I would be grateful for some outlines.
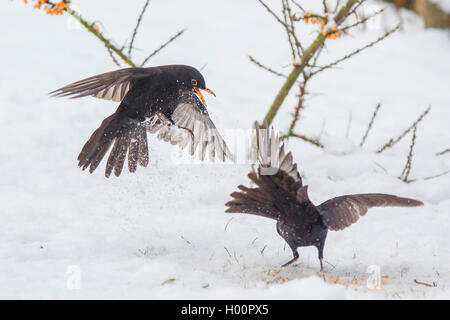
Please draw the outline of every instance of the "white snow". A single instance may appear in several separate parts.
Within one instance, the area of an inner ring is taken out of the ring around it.
[[[450,175],[407,184],[398,179],[405,163],[411,139],[410,135],[394,147],[381,154],[374,153],[386,141],[402,132],[431,104],[432,110],[418,128],[411,178],[424,178],[450,169],[450,154],[434,156],[438,152],[450,147],[449,118],[450,45],[447,31],[423,30],[421,19],[404,11],[405,29],[332,70],[325,71],[312,82],[309,89],[314,95],[306,104],[296,131],[313,137],[320,135],[327,146],[325,152],[298,140],[290,140],[288,144],[315,204],[344,193],[382,192],[421,199],[426,206],[415,208],[380,208],[371,210],[354,225],[342,232],[330,232],[325,249],[325,280],[319,274],[316,248],[301,248],[299,264],[277,271],[292,255],[277,233],[273,222],[260,217],[224,214],[225,204],[238,184],[248,184],[249,165],[179,164],[171,160],[173,147],[150,137],[150,165],[131,174],[124,170],[120,178],[104,178],[104,164],[92,175],[77,168],[76,158],[80,149],[101,120],[115,110],[117,103],[90,98],[76,100],[48,98],[47,93],[68,83],[116,68],[101,43],[83,29],[76,29],[66,16],[50,17],[19,1],[2,1],[0,101],[0,132],[3,142],[0,151],[0,298],[190,298],[297,299],[326,298],[450,298],[450,250],[448,236],[450,221]],[[152,65],[179,63],[202,67],[208,86],[216,92],[217,98],[207,97],[209,111],[219,130],[248,129],[255,120],[261,120],[283,81],[265,72],[248,62],[247,53],[277,69],[287,72],[290,56],[283,31],[255,0],[207,1],[151,1],[136,41],[136,56],[140,59],[182,28],[189,28],[185,34],[151,61]],[[108,35],[121,44],[128,38],[143,2],[73,0],[85,18],[101,21]],[[375,25],[338,40],[330,40],[322,63],[333,60],[380,36],[386,25],[393,25],[396,14],[389,12]],[[273,123],[282,131],[288,127],[296,101],[294,89]],[[380,291],[366,288],[367,267],[377,265],[383,277]],[[382,106],[364,148],[358,147],[375,106],[380,100]],[[77,290],[66,284],[73,278],[67,270],[81,270],[81,288]],[[313,36],[309,29],[301,34],[307,40]],[[415,284],[414,280],[437,285],[432,287]]]

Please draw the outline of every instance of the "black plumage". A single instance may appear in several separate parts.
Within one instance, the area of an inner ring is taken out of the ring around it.
[[[318,250],[318,254],[322,271],[323,252],[328,230],[341,230],[354,223],[372,207],[393,206],[411,207],[424,205],[420,201],[382,193],[360,194],[340,196],[329,200],[317,206],[312,203],[308,196],[308,186],[304,186],[291,153],[285,154],[283,143],[280,147],[279,139],[273,130],[261,129],[256,125],[258,169],[249,173],[248,177],[257,186],[250,188],[240,185],[240,191],[231,194],[232,200],[227,203],[228,208],[225,212],[253,214],[277,220],[276,230],[285,240],[293,252],[293,259],[282,266],[286,266],[299,259],[298,247],[315,246]]]
[[[94,76],[71,84],[50,93],[56,96],[70,96],[74,98],[89,96],[120,102],[116,112],[104,119],[100,126],[91,136],[82,149],[78,157],[79,165],[83,170],[88,168],[91,173],[96,169],[107,152],[112,147],[105,169],[105,176],[109,177],[113,170],[116,176],[120,175],[128,153],[128,167],[130,172],[135,172],[138,164],[145,167],[149,161],[147,131],[151,133],[158,133],[158,138],[173,144],[177,144],[183,149],[189,145],[189,151],[192,156],[199,145],[199,156],[202,161],[207,151],[212,162],[217,158],[222,161],[231,155],[223,139],[210,118],[200,89],[210,93],[215,94],[206,87],[204,78],[199,71],[192,67],[183,65],[169,65],[145,68],[127,68]]]

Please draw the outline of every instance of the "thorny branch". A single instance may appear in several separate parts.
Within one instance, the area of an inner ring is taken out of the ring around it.
[[[341,58],[322,67],[321,67],[313,72],[312,71],[312,75],[315,75],[320,72],[335,66],[340,63],[348,59],[366,49],[373,46],[379,42],[383,40],[389,36],[400,28],[400,24],[393,28],[392,30],[388,31],[380,37],[374,41],[373,41],[366,45],[346,55]]]
[[[173,36],[167,41],[154,51],[148,56],[144,59],[140,66],[144,66],[149,60],[150,59],[158,53],[168,45],[180,36],[186,31],[186,29],[182,29]]]
[[[285,81],[280,89],[262,122],[270,124],[273,120],[288,94],[295,83],[300,82],[304,89],[307,80],[321,71],[328,69],[366,49],[373,46],[390,35],[398,29],[397,27],[387,32],[379,38],[339,59],[325,66],[318,66],[317,62],[327,39],[332,39],[340,37],[342,33],[366,22],[381,13],[383,9],[361,19],[357,17],[356,21],[340,28],[347,20],[365,0],[346,0],[342,5],[340,0],[333,12],[326,0],[322,0],[323,14],[313,14],[305,10],[297,1],[291,0],[281,0],[281,15],[279,15],[273,10],[262,0],[257,0],[283,28],[286,34],[292,59],[292,70],[287,76],[264,65],[249,55],[251,61],[263,69],[278,76],[285,78]],[[304,46],[296,35],[295,23],[302,22],[320,24],[321,28],[314,40],[308,46]],[[294,132],[295,126],[298,120],[302,104],[300,100],[294,111],[294,117],[288,132],[285,137],[305,137]],[[334,21],[330,24],[328,13],[334,13]],[[294,13],[292,5],[296,11],[300,9],[302,17]],[[308,141],[313,140],[315,145],[319,145],[318,141],[308,138]],[[300,76],[304,78],[301,83],[298,79]],[[301,99],[305,99],[302,95]]]
[[[133,32],[129,47],[128,52],[128,56],[131,57],[131,55],[133,48],[134,41],[137,34],[138,29],[142,20],[142,18],[145,12],[150,0],[147,0],[140,14]]]
[[[409,182],[408,178],[411,170],[412,165],[413,151],[415,145],[417,129],[417,125],[415,126],[414,126],[412,138],[410,148],[407,159],[407,161],[401,175],[398,178],[404,182],[409,183]]]
[[[62,9],[65,13],[66,12],[79,22],[83,27],[91,33],[103,43],[108,51],[113,60],[115,64],[118,64],[118,60],[114,58],[114,53],[126,64],[132,67],[137,67],[139,64],[133,61],[131,57],[131,54],[135,37],[137,33],[137,30],[141,22],[141,20],[149,1],[147,1],[144,6],[143,10],[141,12],[134,30],[127,55],[124,51],[124,47],[120,48],[113,44],[112,40],[105,37],[103,33],[99,30],[98,26],[95,22],[91,23],[86,20],[78,13],[69,7]],[[186,30],[184,29],[171,38],[146,58],[139,66],[143,66],[152,57],[182,34]],[[51,1],[45,2],[52,7],[56,7],[57,4]]]
[[[257,65],[259,67],[271,73],[280,77],[282,77],[286,78],[286,75],[283,74],[279,72],[274,70],[271,68],[264,65],[260,62],[258,61],[250,55],[248,55],[250,61]]]
[[[396,138],[392,138],[377,151],[377,153],[381,153],[385,150],[389,148],[390,148],[397,143],[413,129],[418,125],[429,112],[431,110],[431,106],[425,110],[413,124],[404,131],[401,135]]]
[[[360,143],[360,147],[362,147],[365,142],[372,127],[379,110],[381,106],[381,102],[380,104],[379,102],[375,109],[373,113],[367,129]]]

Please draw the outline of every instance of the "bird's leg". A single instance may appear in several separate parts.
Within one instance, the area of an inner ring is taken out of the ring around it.
[[[286,263],[281,266],[284,267],[285,267],[291,264],[296,261],[299,257],[299,255],[296,247],[290,246],[293,253],[293,259],[292,259]]]
[[[323,272],[323,250],[324,246],[322,243],[321,245],[317,247],[318,251],[318,255],[320,263],[320,272]]]
[[[183,127],[179,126],[177,126],[177,128],[187,131],[190,136],[192,140],[192,143],[194,143],[194,135],[192,131],[193,130],[191,130],[188,128]]]
[[[179,129],[187,131],[190,136],[191,136],[193,142],[194,140],[194,136],[193,131],[185,127],[177,126],[172,119],[168,118],[163,114],[159,112],[155,112],[155,113],[150,122],[151,127],[152,126],[161,124],[157,122],[167,123],[168,127],[174,126]]]

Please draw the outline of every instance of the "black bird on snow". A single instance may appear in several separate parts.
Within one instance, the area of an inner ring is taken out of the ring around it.
[[[217,157],[221,162],[232,155],[208,114],[201,90],[216,95],[206,87],[204,78],[199,71],[192,67],[184,65],[167,65],[147,68],[128,68],[97,75],[68,85],[50,93],[54,96],[69,96],[76,98],[88,96],[120,102],[116,112],[104,119],[100,126],[91,136],[82,149],[78,157],[79,165],[83,170],[89,168],[90,174],[96,169],[112,144],[113,146],[106,165],[105,176],[109,177],[113,169],[116,176],[120,176],[128,151],[128,167],[130,172],[135,172],[138,164],[146,168],[149,160],[146,130],[152,133],[158,132],[158,138],[174,145],[178,144],[183,150],[189,143],[189,151],[192,156],[200,144],[199,157],[202,161],[208,148],[209,156],[212,162]]]
[[[257,150],[257,156],[259,164],[257,171],[253,170],[247,175],[257,187],[249,188],[241,185],[237,187],[242,191],[230,194],[233,199],[226,204],[228,213],[241,213],[252,214],[273,219],[277,221],[276,227],[279,234],[287,242],[293,253],[293,259],[282,266],[284,267],[294,262],[299,258],[298,247],[315,246],[318,250],[321,269],[323,271],[323,251],[328,230],[341,230],[354,223],[372,207],[393,206],[411,207],[424,205],[422,202],[412,199],[398,197],[393,195],[377,193],[346,195],[331,199],[317,206],[310,201],[307,191],[309,187],[302,184],[302,179],[297,169],[297,165],[293,163],[292,153],[285,154],[284,144],[280,145],[278,138],[273,130],[264,129],[260,130],[256,124]]]

